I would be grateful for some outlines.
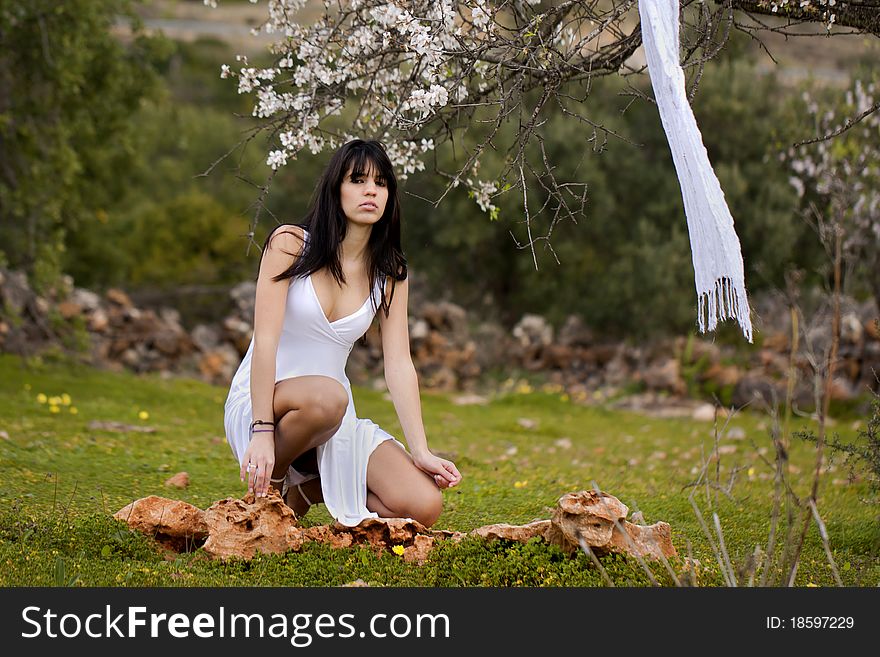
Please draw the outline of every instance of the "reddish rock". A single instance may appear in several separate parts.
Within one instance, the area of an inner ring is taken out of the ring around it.
[[[637,555],[647,559],[659,560],[662,556],[668,558],[678,554],[671,541],[671,528],[669,524],[661,521],[649,526],[634,524],[624,520],[619,527],[615,526],[612,532],[610,543],[610,551],[627,554]],[[622,533],[628,534],[629,540]]]
[[[720,386],[734,386],[739,382],[743,375],[740,369],[733,365],[726,366],[717,363],[709,366],[702,376],[703,380],[711,381]]]
[[[150,496],[135,501],[116,512],[114,518],[124,521],[132,528],[151,536],[166,548],[181,552],[198,547],[208,535],[209,530],[204,511],[188,503],[156,496]]]
[[[500,539],[520,542],[524,543],[535,537],[540,537],[546,541],[546,535],[551,525],[551,520],[539,520],[523,525],[514,525],[503,523],[484,526],[472,530],[468,535],[477,536],[489,540],[496,540]]]
[[[91,313],[88,320],[87,327],[89,331],[100,333],[103,333],[107,331],[109,327],[109,318],[106,312],[101,307]]]
[[[187,472],[179,472],[169,478],[164,482],[164,486],[178,488],[187,488],[190,482],[189,476]]]
[[[610,541],[615,520],[623,520],[628,512],[628,508],[614,496],[589,490],[563,495],[559,500],[551,521],[551,526],[546,536],[550,543],[560,546],[565,552],[572,553],[579,549],[579,537],[583,537],[591,547],[604,548]]]
[[[629,509],[614,496],[601,492],[586,490],[561,496],[545,537],[552,544],[557,545],[570,555],[580,549],[580,539],[599,555],[615,552],[637,555],[645,558],[656,559],[662,554],[668,557],[677,553],[671,542],[671,528],[667,523],[659,522],[650,526],[636,525],[625,520]]]
[[[415,535],[412,545],[405,546],[403,557],[406,562],[410,563],[423,564],[427,559],[431,550],[433,549],[435,540],[433,536]]]
[[[111,303],[124,308],[133,308],[132,302],[129,296],[122,290],[115,288],[110,288],[105,295],[106,299]]]
[[[337,522],[332,525],[333,531],[350,531],[354,543],[368,543],[374,546],[383,548],[401,544],[409,545],[414,541],[414,537],[419,534],[429,534],[427,528],[419,522],[410,519],[400,518],[366,518],[359,525],[350,528]]]
[[[666,390],[678,394],[684,394],[686,387],[681,377],[680,370],[680,364],[677,358],[669,358],[661,362],[653,363],[641,371],[636,373],[636,380],[642,380],[648,388],[654,390]]]
[[[762,343],[763,347],[770,350],[780,352],[787,352],[791,350],[790,339],[790,335],[787,333],[778,332],[765,336]]]
[[[58,311],[64,319],[69,320],[83,313],[83,308],[77,303],[70,301],[62,301],[57,306]]]
[[[303,531],[298,525],[295,514],[284,502],[275,489],[271,489],[267,497],[256,497],[250,493],[241,499],[229,498],[214,503],[205,513],[205,521],[208,527],[209,535],[204,547],[206,553],[212,557],[221,559],[236,558],[250,559],[258,553],[275,554],[300,550],[303,542]]]

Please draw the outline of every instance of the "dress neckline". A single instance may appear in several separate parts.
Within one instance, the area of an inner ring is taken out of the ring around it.
[[[373,295],[369,295],[363,303],[359,309],[347,315],[332,321],[331,322],[324,312],[317,294],[317,292],[312,281],[312,276],[310,273],[307,277],[309,286],[312,292],[313,297],[317,305],[319,312],[324,319],[331,327],[336,324],[343,321],[354,317],[360,314],[366,307]]]

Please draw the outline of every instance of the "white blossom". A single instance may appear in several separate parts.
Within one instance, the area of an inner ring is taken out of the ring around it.
[[[280,166],[286,165],[288,156],[286,152],[281,150],[274,150],[269,153],[267,160],[267,163],[274,171]]]

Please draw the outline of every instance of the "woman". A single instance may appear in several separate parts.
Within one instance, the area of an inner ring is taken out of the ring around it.
[[[388,157],[379,141],[352,140],[335,152],[320,179],[303,225],[279,225],[266,237],[257,281],[253,339],[233,380],[225,408],[226,435],[251,493],[265,497],[270,485],[277,488],[299,517],[314,503],[322,500],[335,520],[352,527],[367,517],[410,517],[430,527],[443,510],[441,490],[457,485],[462,477],[454,464],[429,452],[421,416],[417,375],[410,356],[407,316],[408,289],[407,268],[400,244],[400,212],[396,180]],[[354,342],[367,331],[377,311],[384,358],[385,379],[410,451],[370,420],[356,417],[345,365]]]

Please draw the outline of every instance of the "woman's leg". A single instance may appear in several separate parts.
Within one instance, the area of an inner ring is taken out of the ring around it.
[[[290,465],[299,458],[309,459],[308,453],[327,441],[338,430],[348,405],[349,398],[346,389],[336,380],[326,376],[310,375],[281,380],[276,384],[274,396],[275,434],[275,462],[272,478],[282,478]],[[313,484],[306,490],[314,490]],[[316,501],[310,494],[309,500]],[[280,483],[274,485],[280,490]]]
[[[383,517],[410,517],[429,527],[434,524],[442,511],[442,493],[431,477],[416,467],[408,453],[392,440],[386,440],[377,447],[370,456],[367,471],[367,508]]]

